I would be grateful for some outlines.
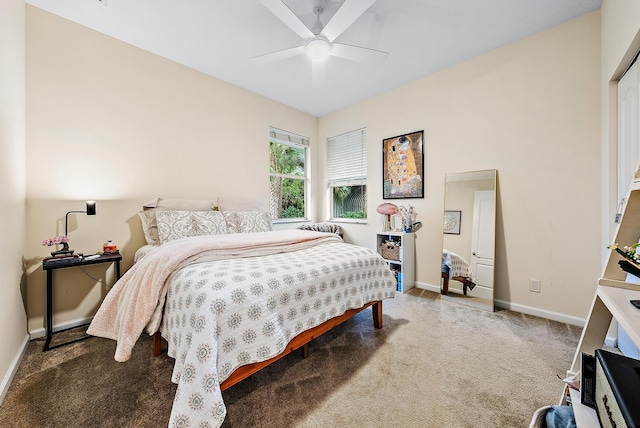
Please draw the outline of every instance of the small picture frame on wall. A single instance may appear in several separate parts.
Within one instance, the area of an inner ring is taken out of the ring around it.
[[[388,138],[383,140],[383,199],[424,198],[424,162],[423,143],[424,131],[419,131]]]
[[[444,210],[444,217],[443,228],[445,234],[454,234],[459,235],[460,233],[461,215],[461,211],[454,211]]]

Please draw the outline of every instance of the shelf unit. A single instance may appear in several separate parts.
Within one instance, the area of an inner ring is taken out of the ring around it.
[[[415,286],[415,236],[413,233],[395,232],[382,232],[377,234],[376,250],[381,254],[381,246],[384,242],[391,241],[400,243],[399,254],[398,260],[385,258],[391,269],[400,273],[398,277],[398,292],[405,292]]]
[[[629,300],[640,299],[640,285],[626,281],[627,273],[620,268],[618,262],[623,259],[616,251],[611,252],[602,276],[599,280],[594,299],[575,354],[569,374],[576,373],[580,368],[580,360],[582,352],[593,355],[596,349],[603,347],[607,331],[614,317],[638,348],[640,346],[640,311],[631,305]],[[621,246],[631,246],[640,239],[640,179],[632,183],[623,215],[616,232],[614,242]],[[580,403],[580,392],[570,390],[571,399],[578,428],[600,427],[595,410]],[[567,395],[563,394],[563,403]]]

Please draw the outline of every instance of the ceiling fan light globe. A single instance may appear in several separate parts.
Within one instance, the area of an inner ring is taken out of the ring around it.
[[[330,44],[326,41],[322,39],[313,39],[306,44],[305,49],[305,55],[313,61],[323,61],[327,59],[330,53]]]

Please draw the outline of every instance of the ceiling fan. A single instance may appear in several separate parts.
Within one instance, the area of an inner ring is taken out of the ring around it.
[[[320,18],[326,7],[326,0],[313,0],[313,12],[316,17],[316,22],[310,30],[282,0],[260,0],[261,3],[290,28],[306,41],[304,45],[261,55],[253,59],[264,62],[270,62],[305,54],[312,60],[313,87],[323,86],[325,78],[325,61],[330,55],[353,61],[375,65],[381,65],[386,59],[389,53],[373,49],[333,42],[377,0],[346,0],[329,21],[323,26]]]

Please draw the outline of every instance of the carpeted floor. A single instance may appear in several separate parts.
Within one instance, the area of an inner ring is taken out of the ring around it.
[[[558,404],[563,386],[556,374],[563,376],[570,364],[580,335],[581,328],[504,310],[492,313],[441,300],[438,293],[415,289],[384,303],[384,329],[374,330],[369,309],[310,343],[308,359],[303,359],[300,352],[293,353],[223,393],[228,412],[224,427],[527,427],[534,411],[543,405]],[[129,362],[119,364],[113,360],[115,341],[94,338],[42,353],[43,340],[32,341],[15,378],[0,408],[0,427],[161,427],[167,424],[176,387],[170,381],[173,361],[165,355],[155,358],[151,356],[151,339],[145,335],[141,337]]]

